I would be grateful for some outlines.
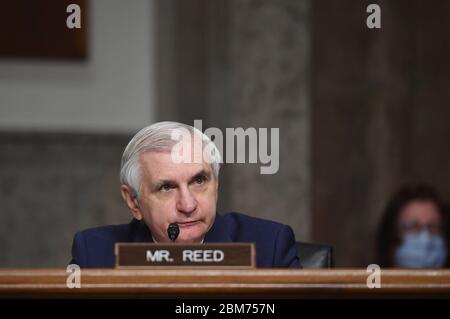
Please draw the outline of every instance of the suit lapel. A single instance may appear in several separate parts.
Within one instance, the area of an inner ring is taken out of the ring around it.
[[[224,223],[224,219],[221,215],[217,214],[214,222],[213,225],[206,235],[204,241],[206,243],[227,242],[232,242],[232,238],[230,236]]]
[[[133,219],[132,224],[132,236],[131,241],[134,242],[148,242],[152,243],[153,239],[151,233],[149,229],[143,220],[138,221],[140,220]]]

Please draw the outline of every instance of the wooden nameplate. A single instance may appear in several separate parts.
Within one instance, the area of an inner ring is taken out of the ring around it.
[[[255,248],[253,243],[199,243],[195,244],[173,243],[168,244],[150,243],[115,243],[116,268],[130,268],[179,267],[184,268],[188,267],[229,268],[255,268]]]

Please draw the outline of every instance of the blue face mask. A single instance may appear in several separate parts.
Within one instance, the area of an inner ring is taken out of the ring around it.
[[[395,256],[395,263],[397,267],[408,268],[438,268],[443,267],[447,256],[447,251],[445,243],[442,236],[430,234],[428,230],[424,230],[416,234],[408,234],[403,237],[403,241],[396,251]]]

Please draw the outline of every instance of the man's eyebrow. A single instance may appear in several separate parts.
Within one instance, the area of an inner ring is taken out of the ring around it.
[[[193,181],[198,177],[204,176],[205,177],[208,179],[209,179],[211,175],[212,174],[204,169],[202,169],[191,177],[190,181]]]

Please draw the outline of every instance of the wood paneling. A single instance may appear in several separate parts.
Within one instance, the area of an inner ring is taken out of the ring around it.
[[[167,297],[171,298],[198,297],[217,298],[221,297],[244,298],[281,298],[285,297],[296,298],[329,297],[334,298],[357,297],[371,298],[390,297],[450,297],[450,270],[381,270],[381,288],[368,288],[366,284],[368,274],[365,269],[303,270],[266,269],[248,270],[218,270],[198,269],[172,270],[168,269],[148,270],[127,270],[101,269],[81,270],[81,288],[67,288],[66,283],[68,273],[63,269],[2,269],[0,273],[0,297],[33,297],[37,298],[52,297],[119,297],[132,298],[136,297],[157,298]]]

